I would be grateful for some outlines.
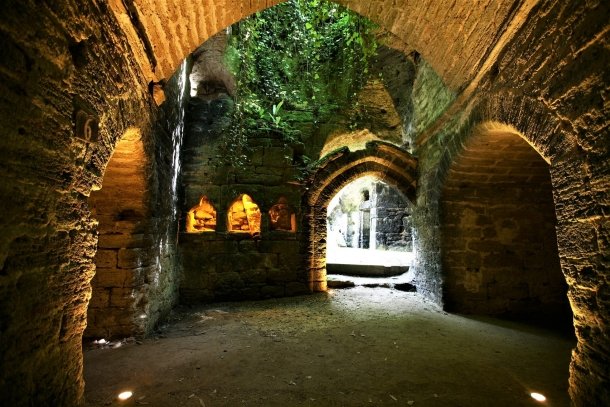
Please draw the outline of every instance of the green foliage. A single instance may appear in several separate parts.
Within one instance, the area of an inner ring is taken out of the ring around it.
[[[241,21],[232,27],[233,34],[226,55],[226,62],[238,80],[236,107],[237,122],[242,128],[232,130],[248,133],[263,131],[277,131],[282,133],[288,142],[300,139],[298,123],[306,112],[311,121],[315,122],[341,108],[351,104],[357,91],[367,82],[369,61],[376,55],[377,44],[374,35],[375,26],[371,22],[336,4],[323,0],[290,0]]]

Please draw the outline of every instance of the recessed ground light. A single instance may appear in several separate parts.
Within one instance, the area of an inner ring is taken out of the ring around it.
[[[543,395],[539,393],[534,392],[529,395],[533,398],[533,399],[537,401],[542,402],[546,401],[546,397]]]
[[[133,393],[132,391],[124,391],[118,395],[118,399],[121,400],[126,400],[132,397]]]

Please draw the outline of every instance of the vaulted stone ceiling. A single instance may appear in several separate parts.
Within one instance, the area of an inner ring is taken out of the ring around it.
[[[468,0],[445,1],[439,0],[409,1],[405,0],[340,0],[336,2],[346,6],[376,22],[403,40],[407,44],[418,51],[432,66],[452,90],[461,90],[486,73],[491,66],[498,52],[514,34],[537,1],[495,0],[474,1]],[[251,0],[245,1],[223,0],[111,0],[110,4],[128,37],[138,61],[148,78],[155,81],[171,76],[182,59],[217,32],[253,13],[280,3],[278,0]]]

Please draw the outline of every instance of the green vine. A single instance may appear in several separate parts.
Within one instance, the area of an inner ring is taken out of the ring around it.
[[[226,54],[226,63],[238,81],[235,109],[235,120],[228,141],[234,152],[243,151],[250,135],[265,132],[280,132],[288,144],[302,140],[301,128],[303,123],[316,123],[340,109],[351,106],[358,91],[367,82],[369,62],[376,55],[377,45],[374,34],[375,27],[373,23],[339,5],[323,0],[290,0],[279,5],[258,13],[232,26],[232,36]]]

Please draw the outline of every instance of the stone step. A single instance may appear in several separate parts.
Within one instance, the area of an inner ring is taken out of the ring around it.
[[[373,265],[349,264],[327,263],[326,268],[328,274],[338,274],[351,276],[374,277],[387,277],[400,275],[408,272],[410,266],[395,266]]]

